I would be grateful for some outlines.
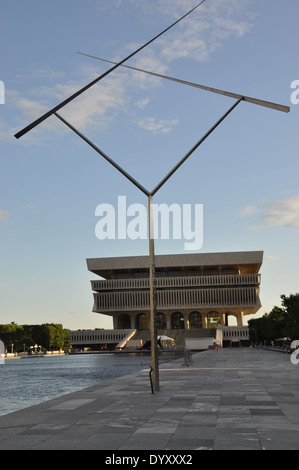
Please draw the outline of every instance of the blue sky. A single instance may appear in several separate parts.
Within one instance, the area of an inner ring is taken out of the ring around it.
[[[35,323],[58,322],[71,329],[103,327],[110,328],[113,324],[108,317],[92,313],[91,273],[87,271],[86,258],[113,256],[145,255],[149,252],[147,240],[99,240],[95,235],[95,208],[103,202],[117,206],[117,196],[126,195],[128,204],[147,204],[146,197],[56,118],[52,117],[17,141],[15,133],[109,68],[108,64],[77,54],[77,51],[113,60],[120,60],[168,26],[198,3],[190,0],[54,0],[50,2],[11,0],[1,6],[1,57],[0,80],[5,84],[5,104],[0,104],[0,130],[1,166],[0,205],[1,269],[0,322]],[[262,307],[258,317],[280,303],[280,295],[298,292],[299,174],[298,141],[299,105],[291,103],[291,83],[299,78],[297,45],[299,6],[297,1],[207,0],[204,4],[171,30],[131,59],[128,64],[186,80],[290,106],[291,110],[288,114],[242,102],[233,112],[172,177],[155,196],[155,203],[204,204],[202,252],[264,250],[261,292]],[[150,191],[233,103],[232,99],[119,68],[60,112],[67,119]],[[184,253],[184,240],[156,240],[156,254]]]

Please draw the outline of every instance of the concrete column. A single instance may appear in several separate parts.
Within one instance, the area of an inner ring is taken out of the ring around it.
[[[203,328],[205,328],[206,330],[207,326],[207,313],[202,313],[202,316]]]
[[[171,314],[169,313],[164,314],[166,315],[166,329],[170,330],[171,328]]]
[[[131,329],[135,329],[135,323],[136,313],[130,313],[129,316],[130,314],[130,319]]]
[[[241,313],[238,313],[237,318],[237,325],[239,326],[243,326],[243,312],[239,312]]]

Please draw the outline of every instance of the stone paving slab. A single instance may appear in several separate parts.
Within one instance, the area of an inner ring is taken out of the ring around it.
[[[151,393],[148,369],[79,391],[15,412],[0,417],[0,450],[104,450],[108,451],[149,450],[155,451],[238,450],[299,450],[299,367],[291,363],[289,355],[281,353],[250,348],[234,348],[228,349],[210,350],[193,355],[193,361],[189,367],[183,366],[183,358],[160,365],[160,391],[155,394]]]

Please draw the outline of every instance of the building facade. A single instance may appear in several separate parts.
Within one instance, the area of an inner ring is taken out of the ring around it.
[[[156,318],[158,330],[215,328],[228,325],[228,316],[236,317],[238,326],[243,326],[243,319],[245,315],[251,315],[257,312],[261,306],[259,293],[261,277],[259,273],[263,258],[263,252],[258,251],[250,252],[204,253],[173,255],[159,255],[155,256],[156,274],[157,304],[157,314]],[[114,329],[132,329],[143,330],[149,328],[150,320],[149,276],[149,258],[145,256],[134,257],[100,258],[87,259],[88,270],[101,278],[91,281],[94,299],[93,312],[104,314],[112,316]]]

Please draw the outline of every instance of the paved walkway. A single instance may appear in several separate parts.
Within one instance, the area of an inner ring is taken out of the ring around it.
[[[182,366],[183,360],[179,359],[160,366],[160,392],[152,395],[148,371],[143,371],[57,398],[35,406],[0,417],[0,449],[34,449],[69,450],[74,449],[91,450],[95,449],[110,450],[195,450],[200,449],[223,450],[299,449],[299,365],[292,365],[289,355],[271,351],[233,348],[207,351],[193,355],[193,363],[188,367]]]

